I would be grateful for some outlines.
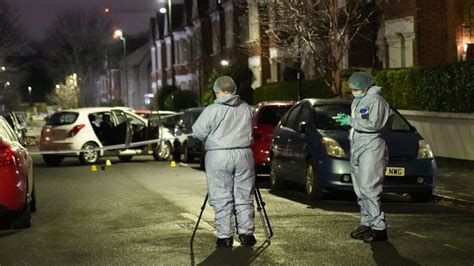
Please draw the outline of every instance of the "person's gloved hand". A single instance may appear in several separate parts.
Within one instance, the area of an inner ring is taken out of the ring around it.
[[[337,123],[338,123],[342,126],[346,126],[351,124],[351,116],[342,113],[338,113],[336,119],[335,119]]]

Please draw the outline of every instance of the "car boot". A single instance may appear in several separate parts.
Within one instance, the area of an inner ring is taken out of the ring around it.
[[[382,241],[386,241],[387,239],[387,231],[385,230],[376,230],[372,229],[362,237],[365,243],[368,243]]]
[[[229,237],[231,238],[218,238],[216,242],[216,247],[232,247],[233,245],[233,237]]]
[[[363,240],[365,234],[369,232],[372,229],[368,226],[360,225],[362,226],[357,227],[355,230],[350,233],[350,237],[354,239]]]
[[[240,234],[239,237],[240,241],[243,246],[252,246],[256,244],[256,240],[253,234]]]

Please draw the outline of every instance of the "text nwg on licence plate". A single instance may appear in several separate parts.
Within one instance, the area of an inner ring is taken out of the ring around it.
[[[387,176],[404,176],[405,174],[405,168],[397,167],[386,167],[385,174]]]

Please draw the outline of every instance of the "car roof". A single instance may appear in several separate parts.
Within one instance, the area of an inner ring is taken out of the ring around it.
[[[69,109],[58,111],[59,112],[70,112],[87,113],[100,112],[104,112],[109,111],[115,109],[125,110],[131,112],[133,112],[133,109],[126,107],[84,107],[86,108],[81,108]]]
[[[270,106],[287,105],[292,105],[296,104],[296,101],[264,101],[257,104],[260,106]]]
[[[310,102],[308,103],[312,106],[325,105],[344,105],[351,104],[352,102],[352,100],[348,99],[324,99],[312,98],[308,98],[300,101],[301,102]]]

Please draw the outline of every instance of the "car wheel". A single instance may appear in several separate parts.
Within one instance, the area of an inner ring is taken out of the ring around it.
[[[43,155],[43,159],[46,164],[50,166],[58,166],[64,159],[64,157],[63,156],[51,155]]]
[[[270,168],[270,176],[271,190],[275,191],[284,189],[286,186],[285,181],[278,177],[277,171],[277,167],[272,158]]]
[[[99,158],[99,151],[97,150],[98,146],[98,145],[92,142],[88,142],[82,146],[82,150],[86,150],[85,152],[81,152],[79,156],[79,159],[80,163],[85,165],[88,164],[92,164],[97,163],[97,162]]]
[[[410,195],[413,201],[418,202],[428,202],[432,200],[432,192],[431,190],[429,191],[413,193],[410,193]]]
[[[133,156],[119,156],[117,157],[121,160],[119,161],[126,162],[130,162],[132,160]]]
[[[171,154],[172,148],[171,143],[167,141],[167,142],[162,143],[158,149],[153,151],[153,156],[155,160],[162,160],[166,161],[170,159],[171,158]]]
[[[13,219],[11,222],[11,228],[14,229],[22,229],[29,228],[31,225],[31,213],[30,204],[27,203],[24,210],[19,214],[17,216],[13,217]]]
[[[323,195],[323,193],[320,187],[319,182],[316,175],[315,175],[313,167],[311,161],[308,161],[306,169],[305,188],[306,194],[310,200],[318,200],[322,199]]]
[[[37,209],[36,204],[37,200],[36,202],[36,195],[35,186],[33,185],[32,193],[31,197],[30,206],[30,210],[32,213],[36,212]]]

